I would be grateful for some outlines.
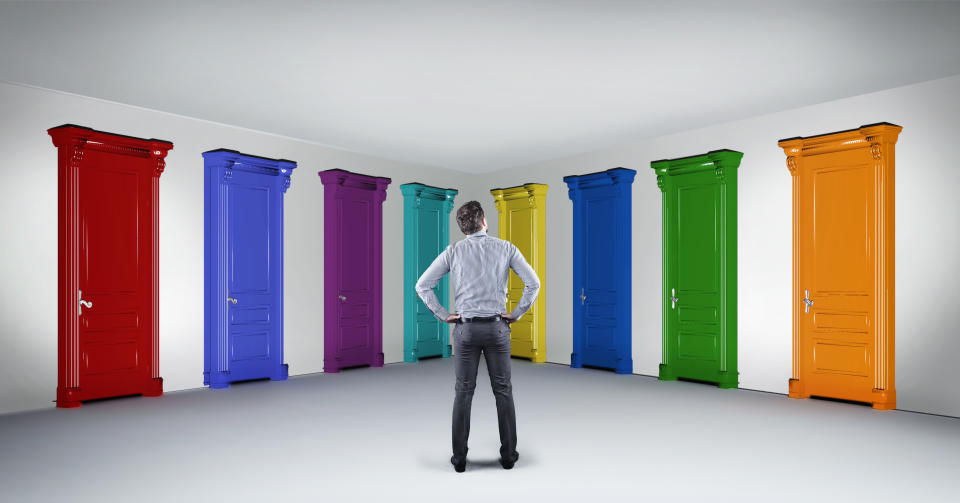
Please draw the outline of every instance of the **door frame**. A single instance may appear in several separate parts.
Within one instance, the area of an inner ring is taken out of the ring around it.
[[[71,124],[65,124],[47,130],[58,150],[58,382],[55,401],[59,408],[79,408],[82,401],[134,393],[149,396],[160,396],[163,392],[163,380],[159,374],[159,206],[159,178],[165,168],[165,156],[173,147],[172,142],[156,139],[145,139],[105,132]],[[149,352],[140,386],[131,389],[126,386],[94,388],[85,387],[80,375],[81,356],[80,352],[79,281],[80,216],[79,211],[79,172],[88,165],[83,153],[94,150],[125,158],[151,178],[150,195],[140,193],[138,198],[149,207],[150,217],[149,242],[139,244],[150,248],[150,272],[146,277],[150,308],[144,325],[149,336]]]
[[[324,373],[338,373],[342,367],[362,365],[382,367],[384,362],[382,347],[382,207],[386,197],[386,188],[391,182],[390,178],[365,175],[338,169],[331,169],[318,172],[324,188],[324,321]],[[339,324],[339,298],[340,292],[339,277],[342,261],[337,240],[341,229],[341,223],[338,218],[338,200],[344,198],[344,193],[353,190],[372,191],[373,217],[369,230],[373,247],[373,265],[371,291],[371,310],[370,314],[373,344],[368,358],[361,362],[343,361],[338,349],[341,336]]]
[[[533,250],[522,253],[537,275],[541,283],[539,293],[527,314],[531,319],[531,352],[520,352],[513,343],[513,334],[511,330],[511,356],[529,359],[534,363],[546,363],[546,280],[545,276],[546,252],[546,240],[545,236],[546,218],[545,200],[549,185],[537,183],[528,183],[519,186],[490,189],[495,201],[495,207],[498,212],[498,234],[500,239],[510,241],[507,231],[509,218],[510,202],[519,201],[521,205],[525,203],[528,209],[533,213],[531,217],[531,239]],[[508,304],[510,300],[508,291]]]
[[[291,183],[291,175],[297,165],[294,161],[269,158],[241,153],[235,150],[222,148],[203,152],[205,177],[205,216],[204,220],[205,252],[204,268],[205,308],[204,361],[203,384],[215,389],[228,388],[231,382],[259,378],[283,380],[288,377],[288,365],[284,363],[283,310],[283,197]],[[270,239],[271,259],[279,271],[271,280],[276,300],[271,317],[274,333],[272,342],[278,345],[271,357],[276,363],[265,375],[231,375],[230,358],[230,313],[228,305],[229,289],[229,214],[225,194],[235,171],[277,178],[273,185],[280,197],[270,203],[280,223],[275,234]]]
[[[636,174],[635,170],[618,167],[599,172],[578,175],[564,176],[563,181],[568,185],[568,195],[573,205],[573,289],[572,293],[573,333],[573,351],[571,355],[571,368],[581,368],[586,365],[612,369],[619,374],[633,374],[632,345],[632,283],[632,184]],[[602,187],[612,187],[616,205],[617,219],[612,226],[619,240],[612,253],[617,273],[616,292],[617,303],[615,313],[617,324],[614,334],[614,346],[615,360],[611,363],[585,361],[586,325],[585,307],[580,296],[585,284],[587,223],[585,216],[585,204],[584,191]]]
[[[404,299],[404,325],[403,354],[405,362],[417,362],[421,357],[432,356],[451,357],[449,337],[450,330],[446,323],[440,321],[441,339],[441,354],[420,354],[419,350],[417,313],[418,307],[424,303],[415,292],[415,284],[423,272],[419,267],[422,212],[423,204],[436,205],[441,217],[438,240],[441,253],[444,249],[443,243],[449,244],[450,236],[449,216],[454,206],[454,198],[458,193],[457,189],[436,187],[415,182],[399,185],[404,200],[404,278],[402,295]],[[439,283],[438,299],[444,308],[449,307],[449,276],[444,276]]]
[[[738,170],[744,153],[728,149],[719,149],[703,154],[651,162],[662,197],[662,358],[659,370],[659,380],[695,379],[715,383],[721,388],[736,388],[738,384],[738,362],[737,239]],[[719,239],[718,262],[719,287],[718,338],[718,367],[716,372],[689,373],[679,366],[678,343],[679,319],[677,307],[682,300],[674,303],[672,298],[679,298],[674,289],[678,287],[679,268],[678,257],[679,222],[677,212],[680,185],[677,176],[704,173],[718,187],[720,198],[717,218]]]
[[[787,156],[786,163],[792,179],[792,222],[793,226],[792,273],[792,351],[791,376],[788,382],[788,396],[792,398],[807,398],[811,396],[824,396],[870,402],[875,409],[887,410],[896,408],[895,369],[895,237],[894,233],[895,173],[895,144],[903,127],[887,122],[880,122],[853,129],[804,137],[795,137],[779,140],[778,144]],[[875,293],[873,318],[870,322],[873,329],[875,369],[872,388],[854,397],[836,396],[829,391],[809,384],[806,378],[810,371],[805,362],[801,322],[805,296],[802,279],[804,254],[801,230],[801,219],[807,210],[803,204],[803,184],[810,167],[803,161],[811,156],[841,152],[862,149],[865,159],[872,159],[875,184],[874,190],[875,234],[872,244]]]

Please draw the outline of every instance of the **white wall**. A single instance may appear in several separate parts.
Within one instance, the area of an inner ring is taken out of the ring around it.
[[[291,374],[322,372],[323,194],[317,171],[336,168],[393,178],[384,207],[384,273],[383,346],[386,362],[402,362],[402,301],[391,301],[402,297],[402,198],[398,186],[414,180],[454,188],[464,186],[464,178],[456,172],[393,162],[258,132],[56,92],[0,83],[0,234],[0,260],[0,413],[52,406],[57,379],[57,154],[46,129],[69,123],[135,136],[160,138],[174,142],[160,184],[160,368],[167,391],[201,387],[203,367],[203,151],[224,147],[258,155],[290,159],[299,163],[285,197],[285,355]]]
[[[699,154],[715,149],[728,148],[745,152],[739,172],[739,366],[741,387],[786,394],[790,369],[791,335],[791,180],[778,139],[820,134],[887,120],[904,127],[896,147],[896,382],[899,408],[960,417],[960,394],[955,371],[960,353],[958,294],[959,264],[960,172],[954,159],[953,146],[960,131],[960,76],[948,78],[631,143],[598,152],[500,171],[487,176],[481,185],[492,187],[534,182],[550,184],[547,200],[547,337],[548,361],[569,364],[572,341],[570,305],[572,298],[572,209],[562,177],[621,166],[638,170],[633,189],[633,352],[635,373],[657,375],[661,352],[661,198],[649,161]],[[489,193],[482,200],[493,215],[491,232],[495,234],[496,219]]]
[[[960,172],[952,165],[951,145],[958,132],[960,80],[959,76],[626,144],[598,152],[480,175],[397,163],[276,136],[76,96],[0,83],[0,258],[0,413],[49,406],[56,390],[56,270],[56,154],[45,129],[68,122],[138,136],[163,138],[174,142],[161,183],[161,370],[167,391],[200,387],[203,367],[203,236],[202,151],[224,147],[260,155],[292,159],[300,164],[286,197],[285,316],[286,359],[293,375],[322,371],[322,189],[316,171],[337,168],[393,178],[384,209],[384,349],[386,362],[402,361],[402,206],[398,185],[411,181],[461,189],[457,204],[474,198],[483,203],[495,236],[498,222],[489,189],[529,182],[547,183],[547,263],[542,294],[547,296],[547,357],[550,362],[569,363],[571,348],[572,257],[571,206],[562,177],[621,166],[639,171],[634,183],[633,276],[634,372],[656,376],[660,355],[660,195],[648,163],[728,147],[745,153],[740,170],[739,243],[739,347],[741,387],[785,393],[790,370],[791,181],[778,138],[823,133],[886,120],[905,127],[897,146],[897,290],[896,323],[898,408],[960,416],[960,389],[953,385],[955,360],[960,353],[960,310],[954,307],[960,240],[958,236]],[[463,237],[451,222],[451,239]]]

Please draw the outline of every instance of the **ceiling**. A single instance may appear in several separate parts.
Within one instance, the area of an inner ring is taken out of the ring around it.
[[[395,160],[481,173],[604,148],[629,140],[665,134],[943,77],[960,74],[960,2],[821,1],[609,1],[605,0],[246,1],[145,2],[0,2],[0,80],[59,90],[259,130]]]

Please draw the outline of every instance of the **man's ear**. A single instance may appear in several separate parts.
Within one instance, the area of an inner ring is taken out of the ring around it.
[[[488,225],[486,217],[484,217],[486,216],[482,217],[482,225],[484,228],[488,228]]]

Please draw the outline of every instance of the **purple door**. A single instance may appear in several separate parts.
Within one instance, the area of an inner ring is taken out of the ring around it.
[[[366,365],[383,366],[382,339],[382,206],[390,179],[351,173],[343,170],[333,169],[319,172],[324,191],[324,371],[331,373],[339,372],[341,368]]]

